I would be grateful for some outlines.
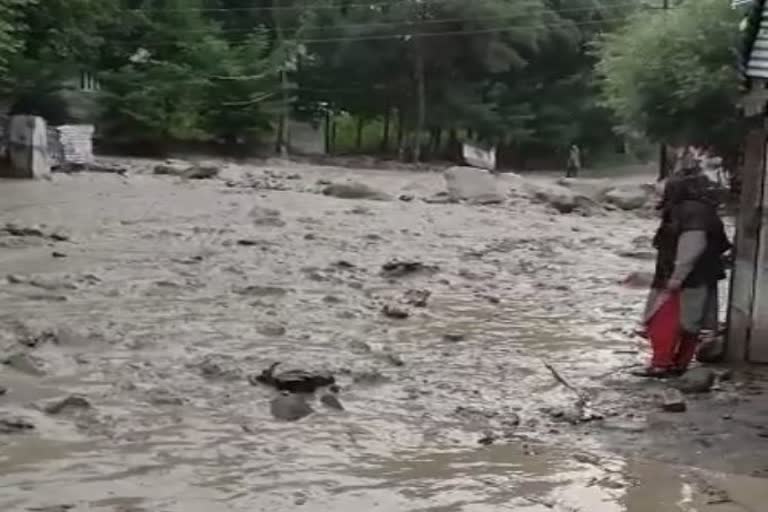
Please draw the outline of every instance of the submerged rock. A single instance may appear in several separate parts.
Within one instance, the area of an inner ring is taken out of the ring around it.
[[[490,446],[498,440],[498,436],[494,433],[489,431],[483,433],[482,437],[478,440],[478,444],[485,446]]]
[[[284,392],[270,401],[270,411],[273,417],[279,420],[286,421],[297,421],[306,417],[315,412],[307,402],[305,397],[301,395]]]
[[[323,195],[344,199],[362,199],[382,201],[387,201],[391,200],[391,196],[376,190],[369,186],[358,182],[350,182],[348,183],[337,183],[326,186],[322,191]]]
[[[335,394],[327,393],[321,396],[320,400],[325,406],[335,410],[343,411],[344,409],[343,405]]]
[[[314,393],[317,389],[335,384],[335,378],[332,374],[325,372],[311,372],[303,370],[291,370],[275,374],[275,370],[280,363],[275,363],[271,366],[257,375],[253,375],[248,378],[249,382],[253,385],[261,384],[273,387],[281,391],[287,391],[293,393]]]
[[[417,289],[411,289],[405,292],[404,301],[407,304],[415,307],[422,308],[427,306],[428,301],[432,294],[429,290]]]
[[[678,389],[684,393],[689,394],[709,393],[716,382],[716,373],[712,370],[703,367],[699,367],[690,370],[678,380],[677,385]]]
[[[22,373],[35,376],[42,376],[46,373],[41,368],[42,365],[33,357],[24,353],[17,353],[10,356],[3,361],[3,364]]]
[[[270,337],[278,337],[286,335],[287,330],[284,326],[277,324],[265,324],[258,327],[257,330],[262,335]]]
[[[34,424],[22,418],[16,417],[0,417],[0,434],[13,434],[27,432],[35,429]]]
[[[63,399],[49,404],[44,407],[44,412],[51,415],[55,415],[74,409],[90,409],[92,406],[89,400],[83,396],[77,395],[71,395]]]
[[[410,312],[403,308],[399,306],[391,304],[387,304],[382,308],[382,312],[386,317],[399,320],[403,320],[410,317]]]
[[[407,261],[393,260],[382,265],[381,276],[387,278],[399,278],[416,274],[423,273],[431,274],[436,272],[440,269],[436,266],[426,265],[424,263],[417,261]]]
[[[187,179],[194,180],[211,179],[217,177],[220,172],[220,168],[216,166],[198,164],[190,167],[183,172],[182,177]]]
[[[249,211],[249,217],[253,223],[257,226],[278,227],[282,227],[286,225],[285,221],[282,220],[280,211],[273,209],[256,206]]]

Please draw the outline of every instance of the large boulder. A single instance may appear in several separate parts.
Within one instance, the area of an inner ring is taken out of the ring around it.
[[[623,186],[614,188],[607,191],[603,194],[603,199],[607,202],[623,210],[629,211],[641,209],[649,203],[653,195],[653,188],[648,186],[636,186]]]
[[[500,203],[504,201],[504,195],[499,191],[495,177],[487,171],[469,167],[452,167],[443,172],[446,183],[450,199],[454,201],[464,200],[476,204],[489,204]]]
[[[554,184],[530,184],[529,188],[535,200],[547,204],[560,213],[567,214],[576,213],[591,214],[595,209],[596,203],[590,198],[566,187]]]

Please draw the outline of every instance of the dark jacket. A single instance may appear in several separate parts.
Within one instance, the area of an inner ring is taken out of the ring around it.
[[[681,234],[686,231],[705,231],[707,243],[704,251],[683,283],[684,288],[714,285],[726,277],[723,254],[732,248],[726,233],[724,225],[717,212],[717,206],[694,187],[682,190],[679,183],[674,183],[669,195],[665,189],[665,200],[662,204],[662,221],[654,239],[654,245],[658,251],[653,285],[656,289],[665,287],[673,273],[677,256],[678,242]]]

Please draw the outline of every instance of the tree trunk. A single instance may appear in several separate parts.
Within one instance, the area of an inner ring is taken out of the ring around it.
[[[287,74],[285,70],[285,62],[280,69],[281,90],[282,102],[278,126],[278,131],[276,144],[278,153],[283,157],[287,157],[288,153],[288,111],[289,107],[288,102],[288,87]],[[280,0],[273,0],[273,8],[274,6],[273,17],[278,47],[284,46],[284,38],[282,26]]]
[[[397,143],[398,156],[400,160],[404,160],[405,152],[405,134],[404,129],[405,121],[405,117],[403,108],[402,107],[398,109]]]
[[[426,119],[426,83],[422,42],[420,38],[416,36],[415,40],[416,46],[415,70],[417,93],[417,116],[413,147],[413,160],[418,164],[421,160],[421,136],[423,132]]]
[[[364,125],[364,121],[362,118],[358,118],[357,122],[356,131],[356,139],[355,143],[356,151],[359,152],[362,150],[363,136]]]
[[[436,155],[440,155],[441,151],[443,130],[440,128],[436,128],[435,130],[434,147],[434,154]]]
[[[386,109],[384,113],[383,128],[382,141],[381,139],[380,151],[385,154],[389,151],[390,126],[391,120],[391,110],[389,100],[387,102]]]
[[[332,118],[331,123],[331,150],[334,155],[337,151],[337,123],[335,119],[336,118]]]
[[[325,151],[328,156],[332,153],[331,128],[331,114],[330,110],[325,110],[324,129],[324,139]]]

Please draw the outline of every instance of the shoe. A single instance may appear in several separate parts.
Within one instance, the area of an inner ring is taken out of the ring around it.
[[[656,367],[651,366],[638,370],[631,371],[631,375],[638,377],[645,378],[653,378],[662,379],[671,378],[676,376],[676,369],[668,368]]]

